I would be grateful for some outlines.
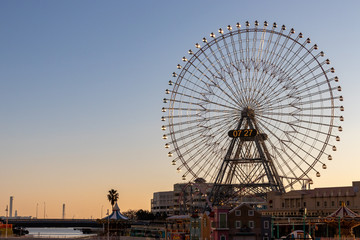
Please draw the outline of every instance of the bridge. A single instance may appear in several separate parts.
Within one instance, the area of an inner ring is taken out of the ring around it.
[[[35,219],[37,218],[31,219],[24,219],[8,218],[8,223],[13,225],[15,227],[35,227],[39,228],[48,227],[54,227],[65,228],[69,227],[80,228],[102,228],[103,224],[94,219]],[[1,218],[0,220],[5,223],[7,219]]]

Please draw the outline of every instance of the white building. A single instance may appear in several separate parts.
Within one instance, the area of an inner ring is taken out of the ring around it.
[[[174,215],[174,192],[172,191],[165,191],[161,192],[157,192],[153,193],[153,199],[151,199],[151,212],[155,214],[160,213],[166,213],[168,216],[173,215]]]
[[[204,182],[200,179],[192,183],[180,183],[174,184],[173,191],[157,192],[153,193],[153,199],[151,199],[151,212],[155,214],[158,213],[165,213],[169,216],[190,213],[197,211],[202,212],[206,205],[207,204],[206,199],[207,195],[210,193],[212,185]]]

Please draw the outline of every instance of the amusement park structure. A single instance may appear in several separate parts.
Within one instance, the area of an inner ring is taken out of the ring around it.
[[[216,34],[211,32],[209,40],[204,37],[201,44],[195,43],[196,51],[191,50],[182,59],[183,64],[177,64],[177,71],[172,73],[173,80],[169,80],[169,87],[164,93],[169,96],[162,99],[166,106],[162,108],[162,113],[168,113],[162,116],[165,144],[172,163],[182,175],[183,180],[203,179],[212,185],[212,190],[207,196],[209,207],[226,204],[237,204],[246,196],[262,202],[268,192],[273,191],[281,193],[313,183],[313,176],[320,177],[320,169],[327,169],[326,161],[334,159],[331,152],[337,150],[335,143],[341,140],[337,133],[343,130],[339,123],[344,121],[341,91],[334,68],[330,66],[330,60],[325,58],[324,52],[301,33],[296,34],[294,29],[287,30],[283,24],[280,28],[276,23],[272,24],[255,22],[253,27],[248,21],[243,27],[239,22],[233,27],[228,25],[224,31],[221,27]]]

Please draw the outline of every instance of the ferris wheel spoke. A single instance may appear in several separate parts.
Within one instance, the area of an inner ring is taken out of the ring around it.
[[[301,129],[315,133],[318,133],[324,135],[326,135],[335,136],[330,134],[332,133],[327,132],[323,132],[318,130],[307,127],[301,125],[297,125],[293,123],[291,123],[276,119],[264,116],[260,117],[263,118],[264,118],[263,121],[265,121],[265,119],[268,119],[268,120],[277,122],[290,126],[294,131],[298,131],[297,128],[300,129]],[[300,122],[299,120],[295,120],[294,122]],[[330,125],[324,125],[326,126],[330,126]],[[332,127],[332,124],[331,126]]]
[[[312,107],[315,103],[323,105],[323,108],[320,109],[330,109],[334,107],[335,106],[329,105],[331,106],[326,106],[327,104],[331,104],[331,101],[327,101],[328,99],[329,98],[324,99],[320,99],[312,101],[301,101],[300,99],[296,99],[299,101],[294,100],[290,103],[278,105],[271,106],[261,111],[259,111],[259,113],[272,115],[281,114],[283,113],[274,112],[276,111],[274,110],[279,110],[288,109],[289,111],[284,113],[293,114],[298,114],[299,112],[303,112],[310,109],[315,111],[315,107]],[[276,103],[280,103],[284,100],[283,99],[279,99]],[[292,110],[293,108],[292,112],[289,112],[291,108]],[[309,107],[306,110],[305,107]]]
[[[194,129],[203,129],[201,130],[205,133],[210,132],[210,131],[209,127],[203,126],[201,125],[203,124],[195,124],[197,125],[193,125],[190,127],[186,128],[188,132]],[[219,126],[224,126],[224,122],[220,121],[222,122],[215,123],[211,126],[213,126],[213,129],[218,127]],[[186,132],[186,130],[180,129],[182,130],[174,131],[173,130],[173,134],[178,134],[182,132]],[[185,142],[183,146],[186,146],[191,143],[190,141],[186,143]],[[205,137],[203,135],[199,135],[200,140],[201,139]],[[198,133],[197,131],[196,133]],[[225,137],[225,134],[224,135]]]
[[[199,126],[201,126],[198,124],[204,124],[206,122],[210,122],[210,120],[212,120],[227,119],[226,117],[222,116],[218,116],[210,118],[208,117],[204,117],[197,119],[191,120],[180,122],[171,122],[171,125],[174,126],[187,125],[191,124],[195,124]],[[170,116],[169,119],[169,120],[173,120]],[[204,126],[206,125],[201,125]]]
[[[290,106],[296,107],[296,106],[300,107],[306,105],[311,105],[315,103],[331,103],[331,101],[335,98],[331,97],[325,97],[327,98],[312,99],[306,100],[308,101],[303,101],[303,99],[299,99],[299,101],[294,101],[290,104],[288,104],[278,105],[278,108],[276,109],[286,108]],[[278,101],[277,103],[279,103]]]
[[[197,172],[197,174],[201,174],[201,172],[204,172],[204,177],[208,177],[209,175],[215,171],[218,171],[219,167],[219,157],[221,157],[221,154],[219,154],[213,150],[210,153],[213,153],[207,160],[205,164],[202,164]],[[206,151],[204,154],[204,155],[208,154]],[[198,159],[202,159],[201,157]]]
[[[282,66],[282,69],[290,74],[291,74],[291,72],[297,69],[299,65],[300,67],[302,62],[303,63],[307,57],[312,57],[312,55],[311,53],[314,48],[313,47],[308,50],[304,48],[305,46],[306,45],[302,45],[302,47],[298,47],[298,49],[294,51],[292,55],[289,59],[290,60],[285,61],[285,58],[283,61],[285,64],[283,68]],[[301,51],[302,53],[304,49],[304,51],[304,52],[301,56]],[[294,60],[297,58],[298,58],[296,61]]]
[[[210,87],[205,88],[201,86],[198,84],[192,82],[191,80],[184,77],[183,80],[187,81],[186,82],[186,83],[190,83],[193,86],[188,87],[184,84],[179,83],[177,87],[179,88],[180,87],[184,90],[195,93],[198,95],[204,96],[205,95],[210,96],[214,95],[214,93],[211,89]],[[194,76],[199,82],[203,82],[204,86],[206,84],[201,79],[196,76]],[[169,89],[169,92],[177,93],[177,89],[173,90],[175,91],[170,91]]]
[[[218,49],[219,54],[220,52],[221,57],[225,62],[225,67],[220,63],[223,62],[219,60],[216,53],[214,51],[210,45],[209,48],[211,52],[214,57],[216,62],[220,69],[215,68],[219,76],[214,75],[214,78],[217,78],[221,80],[225,85],[227,90],[231,92],[231,94],[232,95],[227,94],[227,91],[223,90],[224,93],[231,99],[235,102],[239,104],[239,101],[241,100],[237,99],[235,100],[231,95],[237,97],[239,95],[235,93],[232,88],[227,81],[225,77],[225,74],[223,74],[224,70],[231,78],[232,76],[231,71],[229,68],[229,66],[225,60],[225,58],[223,52],[222,53],[221,49],[216,40],[214,40]],[[228,71],[225,70],[225,68],[228,68]]]
[[[210,153],[214,153],[210,146],[203,148],[195,148],[197,149],[192,156],[193,157],[189,157],[187,161],[186,160],[187,165],[191,167],[191,169],[195,169],[199,168],[197,166],[201,163],[203,162],[207,164],[210,162],[216,163],[220,163],[219,162],[215,160],[218,160],[214,158],[213,161],[209,161],[208,154]],[[198,160],[196,160],[195,156],[198,157]],[[213,154],[213,155],[218,156],[217,154]],[[204,164],[201,166],[205,167]],[[201,169],[197,170],[200,171],[200,170]]]
[[[195,105],[199,105],[197,106],[203,107],[205,105],[211,104],[216,105],[220,107],[229,108],[227,109],[237,110],[238,108],[232,104],[226,105],[222,103],[215,102],[205,98],[204,99],[198,98],[193,98],[195,99],[199,100],[199,102],[193,102],[181,100],[175,99],[171,99],[171,102],[174,102],[182,104],[189,104],[190,106]],[[192,97],[189,96],[189,99],[191,99]],[[183,94],[178,94],[181,95]]]
[[[281,65],[283,64],[280,64],[287,61],[285,61],[289,53],[291,53],[292,50],[295,45],[296,44],[291,45],[289,49],[288,47],[287,50],[283,56],[282,54],[284,49],[286,49],[287,41],[292,38],[290,38],[290,32],[288,36],[286,39],[282,44],[280,50],[277,52],[274,51],[273,54],[274,56],[278,56],[274,59],[274,61],[271,60],[267,63],[271,66],[273,66],[268,70],[272,70],[270,76],[275,76],[279,74],[279,69],[280,70],[282,70],[280,72],[286,72],[282,69]],[[282,82],[278,81],[277,80],[277,84],[273,85],[267,85],[271,87],[272,88],[268,90],[270,91],[273,89],[278,87],[278,85]]]
[[[319,143],[324,143],[324,141],[322,141],[314,137],[312,137],[308,135],[302,133],[298,133],[298,134],[311,139],[318,144]],[[314,143],[313,145],[310,144],[306,141],[304,141],[304,144],[307,145],[312,148],[316,150],[320,154],[322,154],[324,151],[323,150],[316,147]],[[297,141],[301,142],[304,140],[302,140],[295,136],[297,135],[292,135],[292,133],[291,132],[287,133],[294,139],[299,140]],[[321,163],[323,163],[320,160],[318,161]]]
[[[200,62],[206,69],[210,74],[212,77],[210,78],[196,67],[195,68],[199,71],[200,71],[202,75],[203,75],[212,83],[211,85],[207,84],[207,86],[210,90],[210,94],[214,95],[213,94],[213,90],[211,88],[211,87],[215,87],[217,88],[225,95],[234,102],[237,103],[239,99],[235,99],[228,94],[227,91],[226,91],[220,87],[219,83],[214,81],[217,78],[221,79],[222,81],[226,81],[224,80],[225,78],[219,73],[221,72],[214,67],[217,74],[214,73],[210,71],[208,67],[200,60],[199,60]],[[213,67],[214,65],[214,64],[207,55],[203,52],[207,59],[210,63]],[[193,56],[198,59],[196,54]],[[190,65],[194,66],[191,62]],[[219,77],[217,76],[218,74],[219,76]],[[211,49],[210,46],[209,48]],[[201,81],[203,81],[202,79]]]
[[[327,92],[330,92],[330,88],[329,90],[328,85],[329,84],[328,80],[324,80],[324,81],[319,82],[309,86],[304,85],[300,86],[294,91],[290,94],[294,95],[303,94],[303,93],[311,91],[313,89],[319,88],[320,87],[324,85],[328,88],[325,89],[329,91]],[[335,88],[333,88],[333,90],[337,89],[337,87]],[[295,87],[297,87],[296,85]]]
[[[230,113],[235,115],[239,113],[239,111],[232,109],[213,109],[195,108],[177,107],[175,107],[170,110],[184,111],[193,112],[198,112],[215,113]]]
[[[280,77],[281,73],[281,72],[277,74],[273,73],[272,73],[273,75],[268,77],[266,80],[267,84],[262,86],[261,87],[262,91],[261,92],[268,97],[269,100],[276,98],[279,94],[284,94],[284,90],[282,86],[281,88],[281,84],[285,81],[281,78],[275,79],[275,78],[278,74]]]
[[[288,101],[289,99],[289,94],[288,96],[284,90],[285,89],[280,88],[278,89],[273,91],[267,92],[264,93],[267,94],[271,94],[266,100],[267,106],[269,106],[269,108],[273,105],[284,101]]]
[[[320,82],[321,84],[318,86],[322,85],[326,85],[325,84],[329,85],[331,81],[336,81],[335,77],[333,78],[328,79],[326,78],[326,74],[323,70],[315,75],[313,74],[311,77],[302,79],[302,81],[298,81],[301,79],[295,79],[295,82],[293,79],[292,82],[290,84],[292,85],[294,89],[299,89],[303,91],[301,92],[305,92],[303,87],[305,86],[305,87],[310,83],[314,83],[312,82],[316,81],[315,84],[318,84],[317,79],[319,79],[323,76],[325,76],[325,80]]]
[[[235,79],[233,71],[232,72],[231,67],[234,67],[241,78],[241,73],[237,67],[236,67],[232,58],[232,55],[236,56],[235,57],[236,60],[237,58],[236,49],[237,48],[233,47],[233,51],[232,53],[230,52],[228,44],[224,36],[222,36],[224,44],[226,51],[226,55],[227,55],[229,59],[229,63],[227,63],[226,58],[222,52],[220,50],[222,58],[223,59],[228,70],[228,75],[230,76],[233,86],[234,86],[237,98],[241,101],[241,96],[242,96],[240,88],[238,84],[238,81]],[[232,36],[231,37],[232,46],[234,46],[234,42]],[[232,88],[229,84],[229,89],[233,89]],[[219,48],[218,43],[218,42],[216,42],[216,43]]]
[[[203,132],[207,130],[208,129],[199,128],[199,130],[195,131],[193,131],[185,135],[180,136],[182,137],[177,138],[178,141],[185,140],[185,139],[189,139],[190,137],[197,136],[201,135]]]
[[[174,130],[173,128],[173,134],[179,134],[185,132],[189,132],[195,129],[195,130],[198,129],[203,129],[203,131],[210,131],[209,127],[199,127],[202,125],[198,124],[193,124],[191,125],[178,130]]]
[[[308,39],[306,39],[303,44],[298,41],[293,41],[289,48],[287,48],[287,50],[283,57],[278,64],[279,68],[283,69],[284,72],[288,72],[291,78],[291,72],[292,72],[297,69],[300,64],[303,63],[305,58],[309,56],[309,54],[311,54],[312,49],[311,47],[309,51],[306,47],[307,43],[310,43],[307,41],[311,41]],[[314,61],[314,58],[311,58],[310,61],[301,66],[300,65],[300,70],[297,70],[297,72],[301,72],[302,70],[301,71],[302,68],[306,68],[309,64],[310,62]],[[302,56],[295,62],[294,61],[299,55],[302,51],[304,52]],[[290,54],[292,54],[290,58],[288,60],[288,58]],[[297,49],[293,48],[297,47]]]
[[[243,47],[242,34],[240,30],[240,28],[237,33],[238,33],[237,36],[238,36],[237,41],[239,46],[239,50],[240,56],[239,60],[238,69],[237,67],[239,73],[240,89],[244,89],[246,76],[246,61],[245,59]],[[245,68],[244,70],[241,70],[241,65],[239,64],[243,64]]]
[[[263,31],[269,34],[267,34],[268,37],[266,46],[264,50],[264,54],[262,58],[260,59],[264,62],[265,59],[265,63],[268,58],[269,53],[270,51],[270,47],[274,45],[270,44],[272,43],[272,41],[274,33],[275,28],[273,25],[272,30],[265,30],[265,27]]]
[[[259,45],[257,55],[256,62],[257,62],[259,66],[263,58],[263,54],[265,50],[264,49],[265,41],[266,37],[264,36],[268,35],[265,33],[267,33],[266,28],[268,26],[264,26],[262,30],[261,31],[261,36]]]
[[[226,49],[228,53],[229,56],[233,55],[235,59],[235,64],[234,61],[231,61],[232,66],[236,69],[236,73],[238,74],[238,81],[234,80],[233,84],[236,89],[237,94],[238,93],[240,100],[242,97],[241,90],[241,86],[238,85],[242,82],[243,77],[240,65],[241,59],[238,55],[237,52],[236,44],[232,34],[230,35],[232,50],[232,54],[230,54],[230,50],[228,49],[228,45],[226,45]],[[239,54],[240,52],[241,46],[240,48],[239,46]]]
[[[275,151],[276,155],[276,157],[273,157],[273,161],[277,164],[276,165],[282,174],[283,176],[287,176],[296,178],[297,176],[293,170],[288,163],[288,162],[279,151],[275,146],[271,139],[268,139],[270,145],[272,150]],[[285,166],[289,172],[289,173],[286,172],[279,161],[278,158],[280,158],[282,162]],[[286,178],[286,179],[289,185],[290,183],[290,182],[288,178]]]
[[[176,149],[178,149],[185,148],[189,146],[192,146],[194,142],[203,142],[206,138],[207,135],[201,134],[203,135],[200,135],[196,138],[192,138],[187,141],[183,144]],[[221,137],[217,139],[213,138],[213,139],[212,143],[215,144],[222,142],[225,138],[225,134]],[[210,133],[210,132],[209,128],[205,128],[204,131],[204,133]],[[218,127],[216,126],[214,125],[214,127]],[[174,132],[174,134],[176,133],[178,132]],[[218,123],[217,125],[219,125]],[[210,138],[210,135],[209,136]]]
[[[244,68],[242,71],[238,70],[240,73],[244,72],[244,74],[239,74],[240,87],[241,87],[243,93],[241,97],[242,97],[243,103],[247,103],[248,101],[248,99],[246,97],[249,88],[248,85],[249,74],[248,69],[250,69],[249,61],[248,56],[248,50],[246,49],[245,51],[241,49],[240,52],[240,63],[242,63],[244,67]],[[238,36],[239,47],[242,48],[242,41],[240,33]],[[249,39],[245,40],[246,43],[245,46],[248,46],[248,40]],[[248,32],[246,32],[246,37],[248,38]],[[246,54],[243,53],[245,52]]]
[[[287,45],[290,38],[286,37],[285,38],[284,40],[281,44],[280,42],[280,47],[276,53],[274,51],[274,55],[273,56],[277,55],[278,56],[282,56],[283,52],[286,48],[286,44]],[[274,66],[278,66],[278,63],[281,58],[277,58],[273,57],[269,62],[270,64]],[[282,35],[283,30],[282,28],[280,32]]]
[[[294,99],[291,103],[287,104],[279,105],[274,105],[280,103],[286,100],[287,99],[281,98],[279,98],[273,101],[269,102],[269,106],[274,106],[272,107],[267,108],[267,110],[273,110],[280,109],[286,106],[295,107],[300,103],[301,103],[301,100],[308,99],[310,100],[312,96],[320,95],[321,96],[321,94],[326,94],[330,92],[329,88],[324,90],[321,90],[316,93],[317,92],[310,93],[301,97],[295,97],[298,95],[291,93],[287,95],[288,99]],[[317,101],[319,102],[323,102],[321,97]],[[336,88],[332,89],[335,90],[335,89]]]
[[[265,61],[269,63],[269,67],[270,65],[271,67],[273,60],[277,54],[277,51],[280,45],[280,42],[282,38],[282,31],[283,31],[281,28],[280,32],[276,32],[274,28],[273,29],[271,32],[271,34],[277,33],[277,37],[275,41],[272,45],[273,46],[269,55],[269,58],[265,58]]]
[[[296,156],[299,161],[304,162],[312,169],[313,169],[310,164],[309,164],[305,161],[304,161],[302,157],[290,147],[288,146],[284,140],[280,139],[277,135],[272,133],[267,127],[267,126],[260,123],[264,128],[265,130],[266,128],[273,137],[273,139],[277,139],[281,147],[279,148],[272,144],[272,149],[276,149],[276,152],[280,151],[283,152],[294,165],[295,166],[299,169],[301,169],[300,164],[297,163],[292,156],[289,155],[289,152]],[[309,168],[308,167],[307,171],[303,171],[302,175],[304,175],[305,173],[306,177],[309,170]],[[286,151],[287,148],[290,151]],[[291,169],[290,167],[289,171]],[[267,124],[269,124],[268,122]]]
[[[301,99],[311,99],[311,97],[317,96],[319,96],[317,95],[322,96],[322,94],[330,94],[331,97],[332,95],[332,91],[333,93],[336,89],[337,91],[337,87],[333,87],[335,88],[331,88],[320,90],[317,92],[311,92],[305,95],[302,95]],[[292,96],[290,97],[295,97],[296,95],[292,93],[288,95]]]
[[[198,154],[205,151],[205,153],[207,149],[211,147],[210,145],[204,149],[205,148],[200,148],[201,145],[203,145],[203,141],[194,140],[190,140],[192,141],[192,144],[190,144],[191,148],[185,148],[188,150],[184,151],[183,152],[182,157],[186,156],[191,153],[195,153],[194,152]],[[187,165],[191,165],[190,164],[194,159],[193,157],[189,157],[187,161]],[[184,146],[180,146],[182,147],[176,150],[184,148]],[[196,157],[196,154],[192,154],[192,156]],[[174,159],[177,160],[179,159]]]
[[[297,156],[305,163],[312,168],[313,168],[313,165],[308,163],[308,162],[299,155],[298,156],[298,152],[295,152],[291,146],[286,143],[292,144],[295,148],[296,147],[298,146],[293,142],[295,141],[290,141],[286,139],[282,139],[278,137],[277,137],[279,141],[279,144],[286,147],[286,148],[290,150]],[[313,156],[310,152],[306,151],[301,148],[298,148],[298,151],[302,151],[305,155],[305,156],[309,156],[316,160],[316,156]],[[289,138],[293,137],[292,140],[294,140],[294,138],[295,137],[291,136],[291,132],[288,132],[284,131],[284,134],[288,136]],[[307,141],[300,141],[304,144],[309,144],[305,142]],[[314,145],[308,145],[311,146],[313,149],[314,147]],[[272,125],[274,128],[276,127]],[[270,124],[269,122],[268,124]],[[272,135],[274,135],[273,133]],[[318,142],[320,142],[319,140]]]
[[[312,68],[309,67],[311,63],[317,61],[314,57],[313,59],[308,62],[306,66],[302,66],[304,67],[298,71],[303,73],[299,74],[293,73],[293,75],[289,76],[294,80],[290,83],[293,84],[294,84],[303,79],[307,79],[307,78],[312,75],[314,76],[318,71],[323,72],[324,75],[329,72],[333,71],[332,68],[326,69],[328,70],[323,70],[323,65],[327,64],[325,60],[324,62],[318,64],[312,65]],[[306,72],[302,72],[303,68],[304,69],[307,68],[309,69]]]
[[[287,113],[269,112],[258,112],[262,115],[275,116],[289,116],[289,115],[294,117],[304,117],[321,118],[326,118],[341,117],[339,116],[329,115],[311,114],[292,113]],[[294,118],[296,119],[298,118]]]
[[[299,75],[303,78],[307,77],[308,75],[312,74],[318,70],[322,70],[322,66],[326,64],[326,62],[325,61],[321,63],[317,64],[318,62],[318,61],[315,56],[309,60],[302,66],[301,67],[296,69],[293,73],[289,72],[291,80],[292,78],[293,80],[296,76],[297,77],[300,79]],[[304,72],[305,69],[307,69],[308,70]],[[294,68],[293,70],[295,70]],[[313,67],[310,67],[311,66]],[[299,74],[300,73],[302,74]]]
[[[204,95],[202,95],[202,98],[191,95],[185,93],[179,92],[174,92],[175,95],[180,95],[182,97],[187,97],[189,99],[194,99],[199,101],[200,102],[208,102],[215,103],[210,101],[209,101],[207,97]],[[237,106],[233,104],[233,103],[221,98],[219,99],[221,99],[230,105],[234,106],[235,107]]]

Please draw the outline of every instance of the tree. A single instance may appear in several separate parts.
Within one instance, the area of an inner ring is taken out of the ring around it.
[[[138,220],[153,220],[155,219],[155,215],[151,212],[147,211],[149,210],[143,210],[141,209],[137,211],[136,214]]]
[[[107,197],[112,206],[113,209],[114,205],[117,201],[119,197],[119,195],[117,191],[117,190],[112,189],[110,190],[109,191]]]
[[[123,216],[124,215],[130,219],[131,220],[137,220],[137,218],[136,214],[137,210],[134,210],[130,209],[125,212],[123,212]]]

